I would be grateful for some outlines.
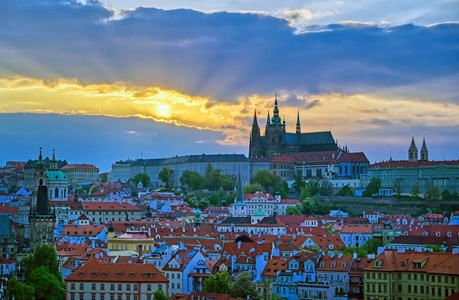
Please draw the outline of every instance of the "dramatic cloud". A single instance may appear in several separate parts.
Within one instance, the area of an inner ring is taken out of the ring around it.
[[[38,123],[47,130],[39,130],[32,123],[43,115],[61,123],[67,118],[81,121],[84,115],[91,115],[95,126],[112,122],[119,124],[116,132],[100,134],[100,140],[115,140],[121,137],[135,149],[137,141],[154,140],[156,144],[169,144],[182,129],[194,137],[184,140],[189,145],[219,150],[228,145],[233,149],[246,149],[254,108],[259,112],[259,122],[263,128],[268,110],[272,110],[274,93],[278,92],[282,119],[286,118],[288,131],[293,131],[298,110],[301,116],[302,131],[332,130],[336,138],[351,146],[351,150],[367,150],[387,156],[387,147],[405,147],[407,137],[414,135],[433,135],[433,140],[444,147],[447,140],[457,147],[459,100],[459,25],[452,1],[404,1],[396,6],[394,1],[324,1],[308,1],[308,7],[297,1],[287,1],[281,5],[271,1],[203,1],[194,9],[180,9],[168,10],[139,6],[143,1],[128,1],[132,8],[121,11],[118,1],[111,2],[112,7],[102,6],[96,1],[5,0],[0,2],[0,112],[11,121],[19,112],[25,128],[31,128],[30,135],[44,136],[48,130],[56,142],[71,135],[59,123],[49,130],[49,122]],[[187,7],[178,1],[151,1],[150,5],[168,8]],[[16,142],[17,132],[2,132],[3,142],[8,144]],[[151,123],[154,129],[129,125],[135,120]]]
[[[294,91],[298,94],[339,92],[348,94],[379,92],[383,89],[411,85],[422,91],[425,83],[437,80],[459,81],[458,64],[459,24],[443,24],[427,27],[408,25],[388,28],[363,23],[358,26],[352,22],[337,23],[325,26],[324,31],[295,34],[295,28],[290,27],[287,20],[266,15],[219,12],[209,13],[183,9],[166,11],[153,8],[142,7],[124,12],[121,19],[112,19],[113,12],[99,5],[83,5],[75,2],[19,1],[6,0],[0,4],[0,26],[9,30],[0,32],[1,46],[0,76],[21,74],[28,77],[56,80],[63,78],[75,78],[83,84],[123,82],[146,86],[154,86],[187,94],[208,97],[218,101],[235,101],[238,97],[253,94],[273,95],[277,90]],[[429,87],[429,101],[432,92],[449,102],[458,99],[458,91],[455,85],[441,88]]]

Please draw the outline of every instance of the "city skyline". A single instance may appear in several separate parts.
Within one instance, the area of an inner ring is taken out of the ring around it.
[[[278,3],[274,1],[248,3],[223,1],[216,4],[211,1],[187,2],[136,1],[66,2],[25,1],[20,3],[10,0],[1,3],[0,16],[0,52],[3,58],[0,62],[0,135],[7,146],[0,149],[1,165],[10,160],[36,159],[39,147],[44,147],[44,156],[51,156],[55,147],[57,157],[72,163],[93,163],[106,172],[115,161],[129,158],[153,158],[205,153],[248,153],[248,141],[253,113],[256,108],[262,132],[277,91],[281,118],[287,121],[287,131],[294,132],[296,116],[299,109],[303,132],[331,130],[341,145],[348,145],[351,152],[364,151],[372,163],[390,159],[407,159],[407,151],[413,135],[419,149],[425,136],[431,160],[458,159],[459,139],[458,103],[459,27],[454,1],[408,1],[401,4],[394,1],[376,3],[323,1]]]

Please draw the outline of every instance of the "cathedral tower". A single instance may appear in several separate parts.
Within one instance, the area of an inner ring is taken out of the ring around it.
[[[423,143],[420,153],[420,160],[423,161],[428,161],[428,150],[426,146],[425,137],[423,139]]]
[[[265,137],[266,145],[266,151],[265,155],[269,157],[278,154],[286,154],[286,145],[284,140],[285,132],[285,120],[283,123],[279,115],[279,111],[278,104],[277,95],[276,93],[274,107],[273,116],[269,122],[266,127]]]
[[[412,138],[411,144],[408,151],[408,155],[409,161],[413,162],[418,161],[418,150],[415,143],[414,139],[414,135]]]
[[[296,133],[297,135],[301,135],[301,129],[300,122],[299,111],[298,109],[297,118],[296,129]]]
[[[250,137],[249,152],[249,157],[260,157],[264,156],[264,153],[261,139],[260,130],[257,120],[256,110],[255,109],[251,133]]]

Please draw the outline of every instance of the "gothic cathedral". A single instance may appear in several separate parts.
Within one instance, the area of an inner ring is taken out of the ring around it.
[[[255,110],[250,138],[249,151],[249,157],[269,157],[280,154],[288,155],[294,152],[330,151],[340,150],[330,131],[321,132],[301,133],[300,119],[298,111],[295,133],[287,133],[285,120],[282,121],[279,115],[278,101],[276,94],[274,105],[273,117],[270,119],[269,111],[264,136],[261,135],[257,119],[256,111]]]

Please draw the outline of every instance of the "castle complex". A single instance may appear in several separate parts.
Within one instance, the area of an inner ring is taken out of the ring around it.
[[[288,155],[295,152],[307,152],[330,151],[340,150],[330,131],[319,132],[301,133],[301,128],[300,124],[299,111],[297,116],[296,133],[290,133],[286,132],[286,121],[280,119],[277,96],[276,94],[273,115],[270,119],[269,111],[264,136],[261,135],[257,119],[256,111],[255,110],[250,138],[249,153],[249,157],[270,157],[274,155],[283,154]]]

